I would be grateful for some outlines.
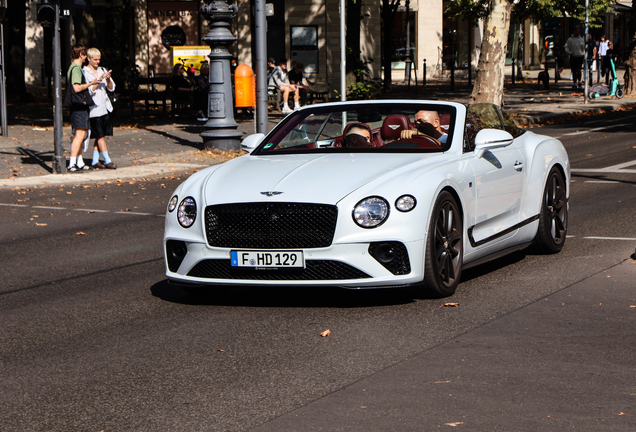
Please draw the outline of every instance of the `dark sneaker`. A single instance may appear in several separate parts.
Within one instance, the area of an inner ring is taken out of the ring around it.
[[[106,165],[104,164],[100,161],[99,161],[91,166],[93,167],[91,168],[96,169],[106,169]]]
[[[73,165],[68,168],[68,172],[73,173],[79,173],[83,172],[83,169],[79,168],[77,165]]]
[[[117,165],[114,163],[112,162],[107,163],[109,164],[105,164],[105,168],[110,169],[117,169]]]

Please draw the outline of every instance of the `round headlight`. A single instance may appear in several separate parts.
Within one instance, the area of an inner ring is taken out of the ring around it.
[[[416,205],[416,200],[413,196],[409,195],[404,195],[399,197],[396,201],[395,206],[399,211],[403,212],[407,212],[412,210]]]
[[[168,209],[169,212],[173,212],[177,205],[178,201],[178,197],[176,195],[172,197],[169,202]]]
[[[185,228],[192,226],[196,219],[197,209],[195,200],[191,197],[187,197],[183,199],[179,205],[177,215],[178,220],[181,226]]]
[[[385,222],[389,214],[389,206],[387,201],[380,197],[368,197],[359,202],[355,207],[352,215],[355,223],[364,228],[374,228]]]

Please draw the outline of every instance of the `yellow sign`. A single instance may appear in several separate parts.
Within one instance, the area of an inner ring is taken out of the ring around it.
[[[196,74],[198,75],[203,62],[209,62],[208,56],[212,49],[208,46],[173,46],[170,48],[171,56],[171,62],[172,66],[179,64],[184,64],[186,69],[190,67],[194,68]]]

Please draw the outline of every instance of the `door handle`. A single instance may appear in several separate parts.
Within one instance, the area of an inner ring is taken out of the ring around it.
[[[517,172],[521,172],[523,169],[523,163],[517,161],[514,166],[514,167]]]

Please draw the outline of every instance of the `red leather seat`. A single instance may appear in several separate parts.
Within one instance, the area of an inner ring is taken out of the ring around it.
[[[388,140],[391,141],[398,139],[400,139],[400,134],[402,130],[407,130],[414,129],[411,124],[407,116],[400,114],[391,114],[384,119],[381,129],[381,136],[384,141]]]
[[[358,125],[361,123],[349,123],[345,128],[342,136],[336,137],[331,147],[342,147],[342,144],[347,133],[352,126]],[[383,143],[378,129],[372,129],[372,136],[371,140],[370,147],[382,147]]]
[[[441,114],[440,117],[440,126],[443,132],[448,134],[450,125],[450,114]]]

